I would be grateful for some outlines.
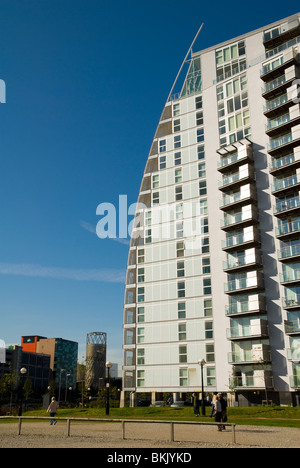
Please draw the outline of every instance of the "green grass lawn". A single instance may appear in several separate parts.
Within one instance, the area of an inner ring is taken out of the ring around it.
[[[267,426],[298,427],[300,430],[300,408],[269,406],[271,407],[261,407],[233,408],[228,408],[228,423],[235,423],[239,425],[258,425]],[[194,416],[192,407],[175,408],[165,407],[139,407],[137,408],[111,408],[109,419],[137,419],[160,420],[189,421],[193,421],[214,422],[214,420],[208,417],[211,408],[206,408],[206,416],[197,418]],[[56,416],[60,417],[81,418],[106,418],[105,412],[105,408],[72,408],[74,409],[61,408]],[[23,413],[24,416],[50,416],[43,410],[36,410]]]

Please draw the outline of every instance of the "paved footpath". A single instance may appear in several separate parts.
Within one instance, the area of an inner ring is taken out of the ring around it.
[[[175,425],[175,442],[168,442],[169,435],[164,425],[154,424],[148,425],[131,423],[126,430],[126,440],[122,440],[121,433],[121,425],[117,423],[75,423],[71,425],[71,437],[66,436],[66,422],[58,422],[56,426],[51,426],[46,422],[23,422],[21,436],[17,435],[18,423],[0,423],[0,448],[137,448],[170,449],[194,448],[300,448],[300,429],[273,427],[251,426],[236,426],[236,445],[232,446],[232,436],[230,428],[219,434],[215,426],[195,426]]]

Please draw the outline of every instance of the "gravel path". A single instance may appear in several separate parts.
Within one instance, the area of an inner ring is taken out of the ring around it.
[[[153,424],[149,425],[132,423],[126,426],[126,440],[122,440],[121,433],[121,425],[117,423],[71,423],[71,437],[67,437],[67,427],[65,422],[58,422],[56,426],[50,426],[48,422],[23,422],[21,436],[17,435],[18,429],[18,423],[0,423],[0,448],[127,448],[179,449],[186,448],[232,448],[232,434],[230,428],[220,434],[215,426],[191,426],[175,425],[175,442],[169,442],[169,430],[165,425]],[[300,448],[300,429],[288,428],[245,426],[236,426],[236,448]]]

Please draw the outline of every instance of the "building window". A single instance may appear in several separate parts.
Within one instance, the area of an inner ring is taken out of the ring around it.
[[[154,192],[152,195],[152,199],[153,205],[159,204],[159,192]]]
[[[180,277],[184,277],[185,275],[185,270],[184,261],[179,261],[181,262],[177,262],[177,275],[178,279]]]
[[[175,117],[179,115],[180,113],[180,105],[181,104],[177,103],[173,105],[173,116]]]
[[[183,222],[177,222],[176,225],[176,238],[182,238],[183,236]]]
[[[138,328],[137,331],[137,343],[140,344],[144,343],[145,339],[145,329],[143,328]]]
[[[206,322],[205,323],[205,338],[208,339],[213,339],[214,335],[213,330],[213,323],[212,321],[208,321]]]
[[[207,201],[207,199],[202,199],[204,200],[200,200],[200,215],[204,215],[204,216],[208,214]]]
[[[152,184],[152,188],[155,189],[159,188],[159,175],[157,174],[155,175],[153,175]]]
[[[143,287],[139,288],[138,289],[138,301],[139,303],[144,302],[145,298],[145,288]]]
[[[196,115],[196,126],[204,125],[202,124],[204,123],[203,116],[203,111],[199,111],[201,112],[197,112]]]
[[[178,340],[181,341],[186,341],[187,339],[186,328],[186,324],[179,324],[178,327]]]
[[[144,272],[144,268],[139,268],[138,271],[138,283],[143,283],[145,280]]]
[[[137,313],[138,323],[143,323],[145,320],[145,308],[143,307],[138,307]]]
[[[145,365],[145,349],[138,349],[137,352],[137,365]]]
[[[183,219],[183,204],[177,204],[176,207],[176,220],[180,220]]]
[[[210,268],[210,257],[205,257],[207,258],[202,258],[202,273],[205,274],[210,274],[211,269]]]
[[[201,160],[205,159],[205,149],[204,145],[199,145],[201,146],[198,146],[197,150],[198,156],[198,160]]]
[[[211,285],[211,278],[204,278],[203,281],[203,294],[206,295],[211,295],[211,290],[212,292]]]
[[[203,105],[203,101],[202,96],[199,96],[195,98],[195,105],[196,109],[202,109]]]
[[[160,170],[166,169],[166,156],[161,156],[160,159]]]
[[[204,300],[204,316],[207,317],[211,317],[213,314],[212,301],[211,299],[208,299]]]
[[[181,346],[179,346],[179,363],[187,363],[187,346],[185,345]]]
[[[176,201],[182,200],[183,196],[182,191],[182,186],[177,186],[179,187],[175,187],[175,197]]]
[[[139,251],[138,249],[138,264],[143,264],[145,260],[145,253],[144,249],[140,249]]]
[[[208,218],[202,218],[201,221],[201,234],[205,234],[209,232]]]
[[[204,237],[202,240],[202,254],[206,254],[209,253],[210,249],[209,244],[209,237]]]
[[[214,345],[213,343],[209,344],[206,344],[206,362],[215,362],[215,358]]]
[[[159,151],[160,153],[165,152],[166,152],[166,140],[164,139],[165,140],[160,140],[159,145]]]
[[[207,194],[207,183],[205,179],[204,181],[200,181],[199,184],[199,196],[203,196]]]
[[[216,385],[215,368],[207,368],[207,386],[210,386],[215,387]]]
[[[185,387],[183,386],[188,386],[188,369],[179,369],[179,378],[180,386]]]
[[[177,242],[176,247],[177,258],[185,257],[184,256],[184,242]]]
[[[152,241],[152,229],[146,229],[145,232],[145,244],[150,244]]]
[[[185,282],[179,282],[177,285],[177,297],[180,298],[184,298],[185,296]]]
[[[174,133],[177,132],[179,132],[181,128],[180,123],[180,119],[176,119],[175,121],[174,119],[173,125]]]
[[[186,318],[186,304],[185,302],[181,302],[179,303],[178,304],[178,319],[182,319]]]
[[[206,175],[206,165],[204,161],[203,163],[199,163],[198,166],[198,177],[201,178],[205,177]]]
[[[176,170],[175,168],[175,183],[179,183],[182,182],[182,170],[181,168],[177,168]]]
[[[180,148],[181,146],[181,135],[178,135],[174,136],[174,148],[177,149],[175,148]]]
[[[137,386],[140,387],[144,387],[145,385],[145,371],[143,370],[138,370],[137,373]]]
[[[174,165],[176,166],[181,165],[181,152],[178,152],[174,154]]]
[[[204,129],[203,127],[198,129],[197,130],[197,142],[199,143],[204,141]]]

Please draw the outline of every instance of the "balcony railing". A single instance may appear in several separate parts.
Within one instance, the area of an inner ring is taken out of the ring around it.
[[[290,384],[292,388],[296,388],[299,389],[300,387],[300,375],[295,375],[290,378]]]
[[[273,378],[268,376],[243,376],[239,377],[234,377],[233,380],[233,384],[234,388],[253,388],[258,389],[273,388],[274,384],[273,382]]]
[[[288,320],[284,322],[285,328],[285,333],[288,334],[296,334],[300,333],[300,319],[292,321],[288,321]],[[300,358],[300,348],[299,350],[299,360]]]
[[[300,280],[300,269],[289,269],[288,271],[284,271],[281,275],[280,273],[280,282],[283,283],[295,282]]]
[[[291,308],[300,307],[300,295],[295,294],[294,296],[286,298],[283,298],[283,307],[286,309]]]
[[[264,324],[260,326],[256,325],[252,325],[250,324],[249,326],[235,327],[227,329],[227,338],[231,340],[238,339],[258,337],[264,337],[268,336],[268,325]]]
[[[278,252],[278,258],[281,260],[283,260],[295,257],[300,256],[300,243],[296,244],[294,244],[284,247],[280,250]]]
[[[285,156],[281,158],[275,159],[273,158],[272,162],[269,167],[270,171],[274,171],[283,168],[292,164],[295,162],[295,156],[292,152],[292,154]]]
[[[270,362],[271,358],[271,356],[270,351],[266,351],[258,352],[254,350],[242,350],[238,352],[232,352],[228,354],[228,362],[231,364],[253,363],[255,363]]]
[[[300,221],[293,221],[295,222],[290,222],[283,224],[279,225],[277,229],[276,227],[276,236],[278,237],[296,233],[300,232]]]
[[[273,193],[279,191],[292,187],[300,183],[296,174],[294,175],[286,178],[280,179],[275,181],[275,184],[272,185],[272,189],[271,187]]]
[[[278,201],[274,207],[274,214],[282,213],[288,211],[295,209],[300,207],[300,197],[298,196],[282,201]]]
[[[258,253],[253,257],[251,257],[251,259],[245,255],[243,256],[236,257],[232,257],[227,261],[223,262],[223,269],[226,270],[235,269],[245,267],[248,265],[253,266],[254,264],[261,265],[261,259]]]
[[[228,282],[229,283],[225,283],[225,293],[229,293],[246,289],[261,289],[263,286],[263,280],[262,276],[258,271],[257,276],[249,278],[237,278]]]
[[[266,126],[266,132],[268,132],[277,128],[289,122],[290,122],[290,114],[288,113],[284,115],[272,120],[270,120]]]
[[[232,304],[227,305],[225,310],[227,316],[248,314],[261,313],[266,311],[266,302],[264,297],[259,295],[256,301],[246,301],[236,302]]]
[[[288,95],[286,94],[271,100],[267,102],[267,103],[264,107],[264,112],[265,114],[278,108],[285,104],[289,101]]]
[[[268,150],[271,151],[282,147],[292,142],[293,140],[292,134],[288,133],[290,134],[287,134],[278,138],[271,140],[269,144],[268,145]]]

